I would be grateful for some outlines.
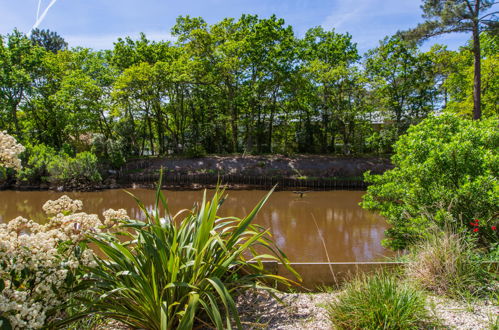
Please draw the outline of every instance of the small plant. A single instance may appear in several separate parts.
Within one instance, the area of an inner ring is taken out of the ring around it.
[[[265,271],[262,260],[278,260],[297,276],[284,255],[273,244],[267,230],[250,223],[271,194],[266,196],[245,219],[231,217],[221,218],[217,214],[224,199],[224,190],[217,189],[211,201],[207,201],[206,194],[198,207],[171,215],[164,197],[158,187],[156,196],[155,211],[151,214],[139,200],[136,201],[146,216],[146,221],[123,220],[122,232],[101,234],[91,239],[104,258],[98,260],[98,265],[84,270],[87,276],[80,289],[92,296],[84,301],[85,309],[62,322],[67,323],[95,314],[103,315],[134,327],[150,329],[190,329],[195,325],[213,326],[219,329],[231,328],[234,324],[240,329],[241,324],[233,297],[246,289],[253,288],[275,291],[265,283],[277,281],[289,286],[291,281],[282,277],[270,274]],[[257,251],[268,250],[268,255]]]
[[[480,259],[477,254],[473,252],[474,244],[463,236],[457,234],[446,232],[437,232],[430,235],[423,241],[415,245],[409,257],[409,261],[406,268],[406,275],[427,290],[440,294],[444,294],[453,297],[459,297],[480,296],[486,293],[488,288],[493,274],[487,271],[486,264],[482,264]]]
[[[337,300],[330,303],[326,307],[329,319],[338,329],[416,329],[432,322],[428,312],[425,308],[425,294],[407,283],[402,282],[393,275],[381,273],[372,276],[363,275],[346,284],[344,291],[340,294]]]

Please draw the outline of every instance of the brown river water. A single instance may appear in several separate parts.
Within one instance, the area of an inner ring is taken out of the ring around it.
[[[373,213],[362,209],[358,204],[365,191],[338,191],[308,192],[302,197],[290,191],[274,192],[257,217],[255,222],[271,230],[274,240],[292,262],[328,262],[328,256],[331,262],[375,261],[383,260],[392,254],[379,244],[388,225],[382,217]],[[70,192],[64,193],[49,191],[0,191],[0,222],[6,222],[18,216],[22,216],[38,221],[43,221],[42,206],[46,200],[58,198],[64,194],[83,201],[85,212],[100,214],[108,208],[124,208],[132,218],[143,218],[134,200],[122,190],[105,190],[94,192]],[[222,206],[220,215],[245,217],[267,192],[259,190],[235,190],[227,192],[229,196]],[[194,203],[202,199],[203,191],[164,191],[173,215],[179,210],[192,207]],[[153,206],[154,190],[130,189],[146,206]]]

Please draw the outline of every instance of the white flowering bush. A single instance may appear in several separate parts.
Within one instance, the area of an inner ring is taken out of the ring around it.
[[[63,196],[57,200],[48,202],[42,207],[49,216],[47,224],[42,225],[27,219],[19,217],[5,224],[0,224],[0,324],[4,322],[10,324],[13,329],[34,329],[41,328],[53,319],[57,318],[65,311],[58,311],[57,307],[70,299],[72,292],[71,288],[78,282],[78,268],[85,266],[93,266],[95,262],[93,251],[87,248],[85,241],[88,236],[101,232],[106,227],[97,215],[79,212],[83,206],[80,200],[71,200],[68,196]],[[105,214],[105,221],[108,227],[113,226],[119,218],[129,219],[125,210],[107,210]]]
[[[21,170],[21,162],[19,156],[25,149],[21,144],[17,143],[16,139],[8,134],[4,131],[0,131],[0,167],[8,168],[12,168],[16,170]]]

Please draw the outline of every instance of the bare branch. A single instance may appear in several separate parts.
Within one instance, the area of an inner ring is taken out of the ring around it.
[[[479,20],[481,20],[486,17],[497,14],[499,13],[499,11],[495,11],[495,12],[490,13],[479,18]]]

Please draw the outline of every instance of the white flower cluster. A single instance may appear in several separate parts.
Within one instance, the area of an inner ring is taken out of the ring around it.
[[[117,224],[118,221],[123,220],[128,220],[130,219],[128,215],[126,210],[122,209],[117,210],[111,209],[109,209],[103,212],[104,219],[104,225],[108,227],[111,227]]]
[[[5,132],[0,131],[0,166],[11,168],[18,170],[21,169],[21,162],[19,158],[19,154],[23,152],[25,149],[22,145],[17,143],[16,139]]]
[[[47,215],[55,215],[63,213],[73,213],[82,210],[84,204],[79,200],[73,200],[66,195],[62,195],[59,199],[55,200],[50,200],[45,203],[42,208]]]
[[[31,220],[19,217],[5,224],[0,224],[0,316],[7,318],[14,329],[35,329],[43,327],[47,322],[47,311],[68,300],[71,294],[70,283],[68,281],[80,266],[89,266],[95,263],[94,254],[91,249],[86,249],[82,252],[75,248],[88,234],[97,233],[103,229],[103,224],[97,215],[82,213],[72,213],[82,209],[82,202],[64,196],[57,200],[47,202],[43,207],[47,214],[58,214],[47,221],[46,225],[41,225]],[[129,219],[125,210],[106,210],[104,216],[109,227],[114,224],[113,219]]]

